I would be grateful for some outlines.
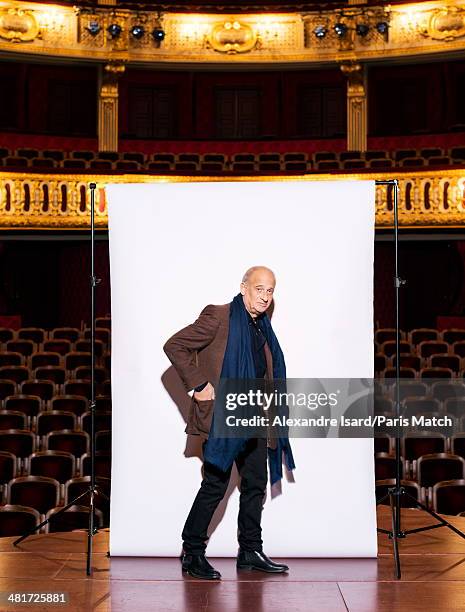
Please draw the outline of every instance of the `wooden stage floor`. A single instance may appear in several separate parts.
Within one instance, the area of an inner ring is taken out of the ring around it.
[[[72,532],[31,536],[16,549],[12,545],[13,538],[0,538],[0,591],[43,592],[67,592],[70,601],[68,605],[16,604],[0,604],[0,611],[17,610],[53,610],[133,612],[201,612],[345,612],[438,612],[465,611],[465,540],[444,526],[431,531],[410,535],[400,543],[403,576],[399,582],[395,577],[391,543],[387,536],[379,535],[379,554],[377,559],[289,559],[290,572],[286,575],[270,575],[259,572],[236,572],[234,559],[210,559],[223,575],[222,582],[210,582],[182,576],[179,560],[170,558],[107,558],[108,533],[105,529],[94,536],[93,577],[85,575],[86,551],[86,532]],[[436,522],[430,516],[415,510],[403,510],[402,528],[409,529]],[[378,526],[390,528],[389,509],[381,506],[378,510]],[[465,517],[451,517],[450,522],[465,532]]]

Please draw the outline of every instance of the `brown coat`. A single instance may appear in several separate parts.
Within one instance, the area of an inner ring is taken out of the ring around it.
[[[164,350],[180,377],[187,392],[209,380],[216,390],[219,382],[229,333],[229,323],[230,303],[222,305],[209,305],[204,308],[195,322],[185,327],[169,338],[163,346]],[[213,412],[213,400],[199,401],[193,397],[190,405],[187,424],[185,431],[189,434],[199,435],[204,438],[208,439]],[[273,379],[272,357],[268,345],[265,343],[265,353],[267,364],[267,373],[266,378]]]

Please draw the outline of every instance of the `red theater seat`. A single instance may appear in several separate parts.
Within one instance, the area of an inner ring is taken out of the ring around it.
[[[57,506],[60,502],[60,484],[56,479],[42,476],[24,476],[13,479],[8,483],[6,495],[7,504],[17,504],[34,508],[41,513],[45,513],[51,508]]]
[[[62,361],[60,353],[56,352],[48,351],[44,351],[40,352],[37,352],[31,355],[29,359],[30,367],[32,371],[39,367],[50,366],[60,366]]]
[[[52,352],[57,353],[63,356],[72,351],[72,341],[67,339],[54,339],[50,340],[44,342],[42,347],[44,352]]]
[[[46,331],[42,328],[29,327],[27,328],[20,328],[17,332],[17,340],[30,340],[38,345],[44,342],[46,335]]]
[[[34,453],[26,460],[26,474],[31,475],[44,476],[52,478],[63,484],[70,479],[76,476],[76,459],[71,453],[62,451],[52,451],[48,450]]]
[[[44,450],[60,450],[72,453],[75,457],[79,457],[83,454],[89,452],[90,444],[89,435],[85,432],[74,430],[63,430],[59,431],[51,431],[45,435],[44,444]]]
[[[19,476],[20,470],[19,462],[17,457],[12,453],[8,451],[2,450],[0,452],[0,485],[6,484],[7,482],[16,477]]]
[[[419,343],[417,349],[420,356],[424,358],[427,358],[434,354],[447,354],[449,351],[449,346],[446,342],[440,341],[428,340],[424,340]]]
[[[7,504],[0,507],[0,537],[20,536],[30,531],[40,524],[41,520],[41,515],[36,509],[27,506],[15,504]]]
[[[396,474],[396,461],[395,456],[390,454],[384,453],[375,453],[375,477],[376,481],[386,479],[395,478]],[[403,476],[404,468],[403,466],[404,464],[403,458],[401,456],[401,477]]]
[[[408,334],[410,342],[415,346],[424,341],[437,341],[441,339],[439,333],[436,329],[428,328],[419,328],[411,330],[409,334]]]
[[[19,429],[28,429],[28,420],[26,416],[23,412],[11,410],[0,410],[0,430]]]
[[[437,483],[433,486],[432,493],[432,506],[434,511],[441,514],[450,515],[458,515],[465,511],[465,479],[456,479]]]
[[[59,395],[55,396],[51,399],[50,404],[51,410],[54,410],[71,412],[77,416],[79,416],[83,413],[88,409],[88,400],[86,397],[79,395],[65,394],[67,395]]]
[[[81,333],[79,329],[75,328],[67,327],[63,327],[59,328],[56,328],[50,331],[50,339],[56,340],[57,339],[63,339],[68,340],[73,343],[77,341],[81,337]]]
[[[12,366],[25,365],[25,357],[21,353],[17,352],[11,352],[5,351],[7,352],[0,353],[0,367],[8,366]]]
[[[30,418],[35,417],[42,408],[42,399],[37,395],[18,394],[14,395],[10,395],[5,398],[4,403],[5,409],[19,411],[23,413]]]
[[[21,383],[20,390],[22,394],[33,395],[39,396],[43,401],[48,401],[52,398],[55,393],[55,389],[56,385],[52,382],[48,380],[30,379],[32,380],[27,380]]]
[[[0,379],[4,380],[8,380],[14,382],[15,384],[19,384],[29,378],[29,369],[25,366],[2,366],[0,369]]]
[[[13,429],[0,431],[0,448],[5,451],[12,453],[17,457],[23,458],[29,455],[36,450],[36,438],[33,432],[27,430]]]
[[[84,530],[88,529],[89,523],[89,513],[90,511],[88,506],[74,504],[62,513],[63,507],[57,507],[50,510],[46,513],[46,517],[50,521],[45,525],[46,533],[62,532],[66,532],[74,530]],[[104,516],[101,510],[94,508],[94,524],[97,529],[103,528],[104,523]]]
[[[73,430],[77,428],[77,418],[75,414],[69,411],[63,411],[54,410],[50,411],[41,412],[37,415],[36,422],[36,433],[40,436],[44,436],[52,431]]]

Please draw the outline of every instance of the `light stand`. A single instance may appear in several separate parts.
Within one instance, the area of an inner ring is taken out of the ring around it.
[[[408,534],[421,532],[446,526],[465,539],[465,534],[456,528],[443,518],[420,502],[401,486],[400,436],[398,432],[395,438],[395,455],[396,471],[395,486],[388,489],[387,493],[377,501],[377,505],[389,497],[391,511],[392,525],[391,530],[379,528],[376,530],[381,533],[386,533],[393,542],[396,577],[401,579],[401,570],[398,543],[398,538],[405,538]],[[395,265],[395,275],[394,279],[395,293],[396,367],[395,384],[395,422],[399,424],[400,412],[400,336],[399,313],[399,288],[407,282],[399,277],[398,268],[398,201],[399,183],[397,178],[389,180],[376,180],[375,185],[393,186],[394,221]],[[406,496],[420,508],[436,519],[439,523],[404,531],[401,528],[401,496]]]
[[[109,501],[108,497],[100,488],[96,483],[95,472],[95,411],[96,407],[95,390],[95,287],[102,281],[95,276],[94,261],[95,263],[95,195],[96,183],[90,183],[91,219],[91,273],[90,277],[91,293],[91,399],[89,404],[91,415],[91,431],[90,435],[91,449],[91,481],[89,487],[81,494],[73,499],[65,506],[53,515],[53,518],[64,512],[85,495],[89,494],[89,519],[87,537],[87,549],[86,574],[91,576],[92,537],[98,532],[94,525],[95,512],[94,499],[95,495],[100,495]],[[12,543],[16,546],[27,537],[40,529],[51,520],[49,518],[21,536],[21,537]]]

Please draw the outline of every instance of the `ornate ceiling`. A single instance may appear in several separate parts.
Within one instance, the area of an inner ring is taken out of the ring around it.
[[[465,50],[465,0],[403,4],[348,5],[331,9],[287,12],[191,13],[140,8],[136,10],[104,4],[80,7],[41,3],[0,0],[0,56],[12,58],[22,55],[98,62],[121,67],[127,64],[218,65],[229,67],[253,64],[275,66],[287,64],[321,66],[325,65],[383,61],[406,57],[431,59],[433,55],[461,57]]]

